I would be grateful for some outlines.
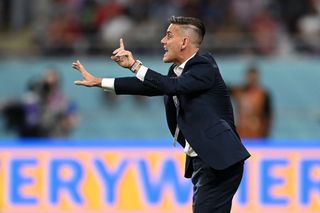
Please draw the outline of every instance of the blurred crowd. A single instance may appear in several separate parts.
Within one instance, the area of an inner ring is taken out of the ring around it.
[[[2,32],[10,30],[17,31],[26,27],[32,29],[32,42],[37,53],[47,55],[63,55],[75,53],[84,54],[96,54],[105,53],[117,46],[118,40],[121,36],[125,38],[130,49],[140,53],[156,53],[161,50],[159,42],[167,26],[167,20],[172,15],[179,15],[199,17],[207,24],[207,36],[203,47],[219,54],[239,54],[250,53],[262,55],[297,53],[320,54],[320,0],[188,0],[55,0],[0,0],[0,24]]]
[[[21,138],[65,138],[70,137],[77,126],[80,120],[79,114],[75,103],[68,99],[67,95],[61,90],[61,78],[59,72],[54,68],[50,67],[45,69],[42,76],[31,77],[26,84],[25,92],[20,97],[14,99],[10,98],[0,104],[0,118],[5,124],[6,130]],[[273,125],[273,110],[274,106],[272,96],[268,90],[261,82],[261,75],[258,65],[252,64],[245,69],[242,83],[236,84],[227,84],[233,101],[235,115],[235,119],[238,132],[241,137],[246,139],[267,138],[271,135]],[[118,107],[121,102],[115,94],[103,92],[101,90],[103,104],[111,110]],[[148,106],[148,102],[145,96],[132,96],[136,108],[144,109]],[[105,128],[103,125],[98,128]]]
[[[29,54],[49,55],[100,54],[106,55],[118,46],[119,37],[124,37],[128,48],[136,53],[144,54],[161,53],[160,39],[163,35],[168,23],[168,18],[173,15],[193,16],[201,18],[205,22],[207,29],[207,34],[203,46],[215,54],[252,54],[265,56],[282,54],[301,53],[316,55],[320,55],[320,0],[169,0],[27,0],[0,0],[0,34],[19,35],[26,30],[32,32],[30,40],[32,47]],[[22,99],[9,101],[0,107],[2,115],[6,118],[6,125],[8,129],[15,131],[22,137],[68,137],[78,122],[76,106],[62,92],[59,87],[60,78],[58,72],[53,69],[49,69],[42,78],[30,82]],[[259,82],[259,68],[253,65],[249,67],[246,73],[244,83],[240,85],[228,85],[234,102],[237,127],[242,138],[265,138],[270,136],[273,117],[273,103],[271,95]],[[104,99],[108,105],[117,105],[117,97],[111,94],[104,93]],[[142,106],[145,102],[145,97],[135,96],[135,101]],[[0,55],[5,51],[0,49]]]
[[[60,76],[57,70],[53,68],[49,68],[45,70],[44,75],[39,78],[31,78],[29,83],[27,84],[25,92],[20,99],[12,99],[0,104],[0,114],[5,123],[6,130],[21,138],[64,138],[69,137],[72,131],[78,122],[77,109],[75,103],[71,102],[61,90],[60,85],[61,81]]]

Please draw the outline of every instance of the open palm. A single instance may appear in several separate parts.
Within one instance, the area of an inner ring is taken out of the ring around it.
[[[77,80],[73,82],[77,85],[80,85],[90,87],[101,86],[101,78],[98,78],[89,73],[85,68],[80,62],[78,59],[77,61],[72,63],[72,67],[80,72],[83,78],[83,80]]]

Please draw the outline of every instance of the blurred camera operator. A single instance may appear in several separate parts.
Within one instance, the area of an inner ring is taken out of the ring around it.
[[[69,136],[77,122],[76,108],[75,104],[71,103],[62,92],[60,89],[60,78],[58,72],[52,68],[48,68],[43,77],[39,80],[32,79],[28,84],[26,92],[21,100],[16,100],[8,102],[4,104],[1,111],[4,116],[6,123],[6,127],[10,130],[14,130],[22,138],[42,138],[65,137]]]

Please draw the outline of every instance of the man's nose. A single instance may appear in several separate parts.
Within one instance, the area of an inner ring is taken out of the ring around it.
[[[160,43],[163,44],[165,43],[165,37],[161,39]]]

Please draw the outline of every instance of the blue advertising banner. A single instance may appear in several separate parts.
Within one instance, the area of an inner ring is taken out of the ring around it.
[[[19,142],[7,141],[1,141],[0,146],[0,213],[24,213],[97,212],[128,213],[135,212],[187,212],[191,213],[192,187],[190,180],[183,178],[184,162],[185,157],[181,149],[171,147],[170,141],[156,141],[42,141],[23,141]],[[234,199],[233,212],[238,213],[246,212],[259,213],[274,211],[283,213],[320,212],[320,143],[279,142],[274,145],[252,141],[245,143],[253,156],[245,164],[245,171],[243,179],[237,194]]]

